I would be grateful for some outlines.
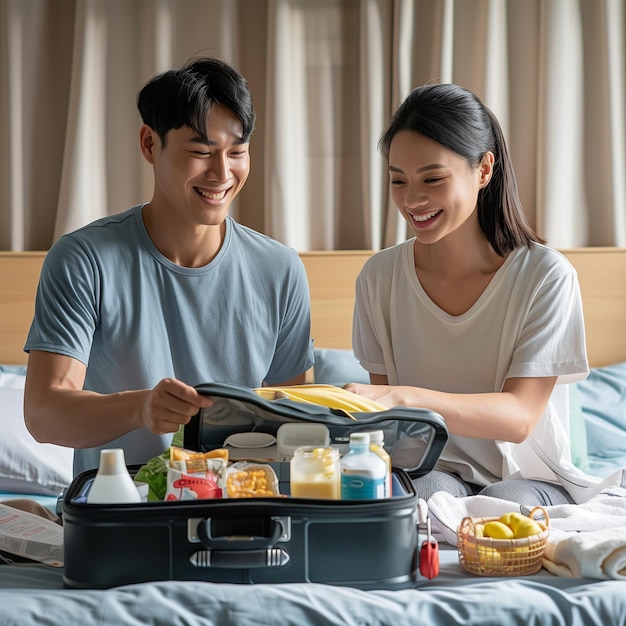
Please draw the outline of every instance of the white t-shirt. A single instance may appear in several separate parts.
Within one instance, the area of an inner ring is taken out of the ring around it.
[[[565,385],[584,378],[588,373],[581,297],[576,272],[567,259],[556,251],[539,244],[517,249],[511,253],[474,305],[462,315],[453,316],[440,309],[423,290],[414,268],[413,243],[413,239],[375,254],[368,260],[357,280],[353,335],[354,353],[369,373],[386,375],[390,385],[410,385],[455,393],[500,392],[508,377],[558,376],[557,383],[542,418],[528,439],[520,444],[451,435],[437,467],[460,475],[464,480],[480,485],[511,477],[523,477],[557,482],[563,466],[578,476],[578,471],[571,463],[569,440],[569,396]]]

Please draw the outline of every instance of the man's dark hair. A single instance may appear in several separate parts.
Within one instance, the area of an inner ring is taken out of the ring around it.
[[[212,107],[217,104],[229,107],[242,124],[242,143],[247,143],[254,130],[256,114],[246,80],[233,68],[223,61],[208,57],[194,58],[180,68],[167,71],[151,79],[140,91],[137,98],[137,106],[143,122],[155,131],[164,144],[169,130],[189,126],[201,137],[207,140],[207,119]]]

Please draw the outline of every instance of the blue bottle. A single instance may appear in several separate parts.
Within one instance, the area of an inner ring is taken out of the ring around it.
[[[385,480],[387,473],[387,466],[381,458],[370,450],[370,434],[364,432],[350,434],[349,450],[341,460],[341,499],[376,499],[385,497]]]

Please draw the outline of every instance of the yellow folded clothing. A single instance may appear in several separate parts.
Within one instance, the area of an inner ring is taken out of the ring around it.
[[[336,386],[318,384],[255,388],[255,392],[268,401],[283,399],[323,406],[348,412],[371,412],[386,411],[387,408],[374,401]]]

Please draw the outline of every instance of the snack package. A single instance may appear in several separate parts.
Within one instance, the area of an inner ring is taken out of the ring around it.
[[[228,450],[224,449],[218,449],[203,453],[187,450],[178,446],[173,445],[161,454],[152,458],[144,465],[139,470],[135,476],[135,480],[148,484],[148,501],[161,501],[166,500],[168,484],[167,480],[170,463],[174,460],[188,460],[214,458],[222,458],[227,464],[228,458]]]
[[[278,479],[273,469],[270,465],[242,461],[234,463],[226,469],[226,488],[223,497],[234,498],[267,497],[280,496]]]
[[[222,486],[227,462],[222,458],[202,459],[194,459],[170,461],[167,476],[167,484],[165,500],[213,499],[222,497]]]
[[[223,459],[227,464],[229,456],[227,449],[223,448],[216,449],[205,452],[198,452],[184,449],[173,445],[170,449],[170,461],[180,461],[199,460],[219,458]]]

